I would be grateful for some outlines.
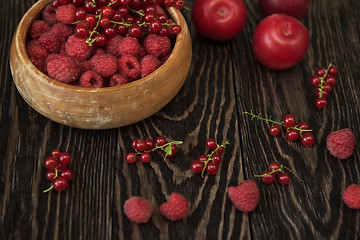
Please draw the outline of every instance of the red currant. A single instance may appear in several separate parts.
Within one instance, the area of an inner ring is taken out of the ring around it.
[[[61,153],[62,152],[57,149],[53,149],[51,152],[51,156],[57,158],[59,158],[61,154]]]
[[[296,123],[294,116],[290,114],[286,114],[288,115],[285,115],[283,119],[283,123],[285,127],[294,127]]]
[[[304,132],[306,133],[303,133],[300,139],[301,142],[304,146],[309,147],[313,145],[315,141],[315,137],[312,133],[308,132]]]
[[[316,107],[321,108],[319,109],[324,108],[327,106],[328,102],[326,98],[319,98],[317,99],[316,99],[315,103]]]
[[[316,92],[317,97],[320,98],[327,98],[328,94],[329,93],[325,90],[321,90],[319,88]]]
[[[167,142],[165,137],[163,136],[159,136],[157,137],[156,137],[154,141],[155,141],[156,146],[160,147],[166,144],[166,142]]]
[[[326,76],[324,80],[325,80],[325,82],[331,86],[334,86],[335,85],[337,81],[336,77],[332,75],[327,75],[329,76]]]
[[[199,161],[207,161],[208,159],[209,158],[205,155],[200,155],[198,158]]]
[[[265,175],[261,177],[261,181],[266,184],[269,184],[273,183],[273,182],[275,178],[274,174],[270,174],[271,171],[270,170],[266,170],[262,172],[261,175]]]
[[[208,138],[205,143],[205,144],[208,149],[215,150],[217,148],[217,144],[215,140],[212,138]]]
[[[278,183],[283,184],[288,184],[290,181],[290,177],[288,173],[282,172],[283,173],[279,173],[277,176],[277,179]]]
[[[50,181],[53,181],[55,178],[56,174],[56,170],[55,169],[51,169],[47,171],[46,174],[46,179]]]
[[[218,154],[214,153],[211,157],[211,158],[216,164],[220,164],[220,163],[222,159],[222,157]]]
[[[326,73],[326,68],[324,67],[320,67],[316,69],[316,73],[319,77],[323,77]]]
[[[224,147],[219,147],[216,152],[217,154],[222,155],[224,153],[225,149]]]
[[[320,77],[316,75],[317,76],[313,76],[311,79],[311,82],[314,87],[318,87],[321,83],[321,81]]]
[[[298,128],[302,130],[306,130],[310,129],[310,127],[308,123],[304,121],[299,121],[301,122],[297,123],[296,127],[297,125],[297,129]]]
[[[140,159],[143,163],[147,163],[151,161],[151,156],[149,152],[143,152],[140,157]]]
[[[269,133],[273,136],[275,136],[279,134],[281,130],[280,126],[278,125],[272,125],[269,129]]]
[[[295,129],[291,128],[286,132],[286,138],[290,141],[294,141],[298,139],[299,135],[299,131]]]
[[[137,157],[135,153],[131,152],[129,153],[127,153],[126,157],[126,161],[129,163],[134,163],[136,161]]]
[[[214,163],[213,161],[209,161],[206,166],[206,167],[205,171],[210,175],[215,175],[217,173],[218,169],[218,164]]]
[[[66,166],[70,164],[71,160],[71,155],[67,152],[62,152],[59,158],[59,164],[64,165]]]
[[[335,75],[338,73],[338,69],[335,65],[331,65],[328,71],[329,74],[334,76]]]
[[[112,7],[108,6],[104,6],[101,11],[102,12],[102,16],[104,16],[110,18],[113,16],[115,11]]]
[[[44,166],[45,164],[45,168],[49,169],[49,170],[58,168],[59,164],[58,160],[54,157],[48,157],[45,159]]]
[[[202,172],[205,165],[205,163],[197,159],[193,161],[192,160],[190,167],[191,171],[193,171],[193,172],[198,174]]]
[[[146,148],[146,144],[144,139],[138,139],[136,142],[136,150],[140,151],[144,151]]]
[[[73,171],[69,169],[64,169],[66,170],[61,171],[60,176],[66,178],[68,181],[72,179],[73,177]]]
[[[68,186],[68,181],[65,177],[59,176],[58,176],[52,183],[54,189],[58,191],[62,191],[63,190]]]
[[[323,90],[327,91],[329,94],[332,90],[332,86],[330,84],[326,83],[323,85]]]
[[[175,144],[171,144],[170,147],[171,151],[168,155],[167,153],[167,157],[171,157],[175,156],[177,150],[177,146]]]
[[[155,142],[151,139],[146,139],[145,142],[146,146],[146,150],[149,151],[154,149],[155,147]]]
[[[277,170],[281,168],[281,165],[279,163],[275,162],[271,162],[268,166],[268,170],[272,171],[277,171],[275,172],[274,173],[274,174],[278,174],[280,172],[278,171]]]

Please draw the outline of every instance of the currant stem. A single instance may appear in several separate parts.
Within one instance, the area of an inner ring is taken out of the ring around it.
[[[320,93],[319,98],[322,98],[324,86],[325,82],[326,83],[324,79],[325,79],[325,78],[328,74],[328,72],[330,68],[333,64],[332,65],[332,61],[331,61],[328,66],[326,70],[325,69],[325,74],[322,76],[318,78],[322,81],[321,82],[318,89],[319,89]]]
[[[283,166],[286,170],[293,174],[300,182],[304,182],[304,180],[303,180],[298,176],[294,173],[296,172],[294,172],[290,169],[285,166]]]
[[[203,177],[206,167],[208,163],[211,159],[211,157],[214,153],[218,152],[217,151],[220,147],[224,147],[224,149],[226,145],[229,144],[230,144],[228,140],[226,142],[221,145],[217,145],[217,148],[215,149],[209,154],[206,156],[208,157],[206,161],[205,160],[205,164],[201,173],[201,177]]]
[[[55,168],[55,176],[52,178],[55,179],[58,177],[58,169]],[[52,188],[53,190],[53,185],[50,185],[52,186],[47,189],[42,192],[44,193],[49,192]]]

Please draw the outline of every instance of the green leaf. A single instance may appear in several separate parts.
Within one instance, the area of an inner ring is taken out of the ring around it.
[[[169,145],[165,148],[164,152],[165,150],[166,155],[171,155],[172,154],[171,145]]]

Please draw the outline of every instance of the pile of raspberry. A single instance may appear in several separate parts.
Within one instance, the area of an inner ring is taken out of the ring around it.
[[[174,6],[179,9],[183,9],[185,1],[180,0],[74,0],[54,0],[42,10],[41,18],[33,22],[29,30],[29,40],[26,45],[27,53],[31,61],[37,68],[50,77],[60,82],[77,86],[95,88],[118,86],[145,77],[154,71],[165,62],[171,53],[176,34],[181,31],[181,27],[175,23],[166,13],[163,6]]]

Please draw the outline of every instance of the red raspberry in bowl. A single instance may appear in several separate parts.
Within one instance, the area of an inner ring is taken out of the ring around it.
[[[140,63],[136,57],[135,56],[125,55],[118,59],[118,72],[122,74],[128,78],[130,82],[140,78],[141,74],[141,67]]]
[[[110,54],[112,54],[119,57],[120,55],[120,53],[118,47],[121,42],[123,39],[124,38],[120,35],[116,35],[116,36],[112,38],[107,40],[107,42],[105,46],[105,51]]]
[[[49,4],[46,6],[45,6],[42,12],[42,16],[43,20],[44,20],[50,24],[50,26],[54,25],[56,22],[57,21],[56,16],[56,12],[54,7]]]
[[[145,39],[143,44],[147,53],[159,58],[164,57],[171,52],[171,42],[169,38],[165,36],[161,36],[156,34],[149,34]]]
[[[143,57],[140,63],[141,63],[141,76],[142,78],[148,75],[154,71],[159,67],[161,63],[159,59],[151,55],[147,55]]]
[[[44,60],[48,55],[48,52],[46,48],[45,48],[41,45],[35,40],[30,40],[32,41],[28,42],[26,47],[27,53],[30,59],[31,58],[40,59]]]
[[[93,88],[99,88],[103,87],[103,79],[100,74],[97,73],[93,71],[90,70],[82,74],[79,80],[79,82],[80,86],[84,87]]]
[[[109,84],[110,87],[122,85],[128,83],[128,81],[124,75],[116,73],[118,74],[114,74],[111,78]]]
[[[86,40],[81,38],[76,37],[76,35],[71,35],[67,40],[65,44],[65,50],[66,54],[77,59],[79,61],[84,61],[88,59],[92,53],[93,49],[93,47],[86,43]]]
[[[120,55],[127,55],[138,56],[140,52],[140,46],[138,41],[137,38],[131,37],[125,37],[120,43],[118,46],[118,51]]]
[[[50,30],[50,24],[43,20],[35,20],[31,25],[29,32],[31,38],[34,39],[38,39],[42,33],[46,32]]]
[[[101,54],[101,53],[93,56],[90,60],[94,71],[100,74],[101,76],[106,77],[110,77],[116,73],[118,68],[117,64],[117,60],[115,56],[108,54]]]
[[[58,37],[60,38],[60,42],[62,42],[66,41],[66,39],[74,33],[74,29],[69,25],[62,23],[57,23],[53,25],[50,30],[52,32]]]
[[[58,53],[61,47],[61,44],[59,40],[55,34],[50,31],[49,31],[40,35],[38,42],[51,53]]]
[[[63,54],[51,54],[46,60],[46,69],[50,77],[60,82],[65,83],[71,83],[78,79],[80,74],[80,69],[75,59],[67,55]]]
[[[72,4],[66,4],[68,5],[63,5],[59,6],[56,10],[56,19],[60,22],[67,24],[70,24],[76,21],[76,15],[75,17],[76,10],[76,6]]]

